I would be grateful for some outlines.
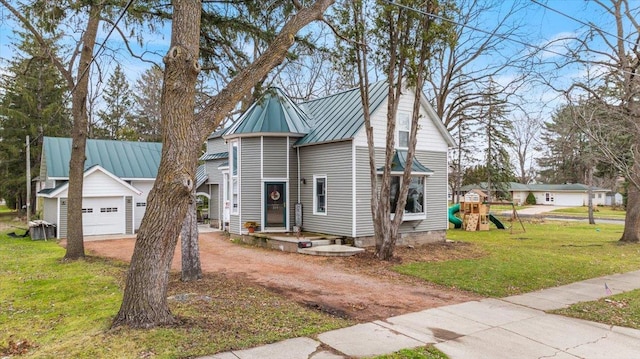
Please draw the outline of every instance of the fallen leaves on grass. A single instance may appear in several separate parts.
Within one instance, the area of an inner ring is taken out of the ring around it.
[[[0,347],[0,353],[2,356],[21,355],[26,354],[29,350],[35,346],[34,344],[25,339],[14,340],[13,338],[9,338],[8,342],[6,347]]]

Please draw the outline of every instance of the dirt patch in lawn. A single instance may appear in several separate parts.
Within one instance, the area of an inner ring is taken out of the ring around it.
[[[304,305],[334,315],[359,321],[370,321],[440,306],[478,299],[477,295],[439,286],[396,273],[391,269],[393,265],[411,261],[437,260],[474,257],[482,255],[473,245],[458,243],[436,244],[418,248],[399,248],[393,262],[381,262],[369,251],[354,257],[339,258],[329,257],[317,257],[234,244],[220,232],[200,234],[200,252],[203,271],[207,273],[222,273],[226,276],[260,285]],[[85,248],[94,254],[129,261],[133,251],[134,239],[117,239],[119,240],[85,241]],[[180,247],[178,244],[172,265],[173,270],[180,271]]]

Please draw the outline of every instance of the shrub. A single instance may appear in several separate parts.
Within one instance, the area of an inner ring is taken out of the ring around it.
[[[530,192],[527,196],[525,203],[529,205],[535,205],[536,203],[536,199],[532,192]]]

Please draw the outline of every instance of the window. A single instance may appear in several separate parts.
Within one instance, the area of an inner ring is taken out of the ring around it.
[[[407,198],[404,211],[403,218],[407,220],[418,219],[424,219],[426,213],[424,200],[425,186],[425,176],[412,176],[407,195]],[[391,176],[390,197],[390,201],[391,213],[395,214],[396,212],[402,178],[401,176]]]
[[[146,207],[146,202],[137,202],[136,205],[136,207]]]
[[[108,207],[104,208],[100,208],[100,212],[103,213],[113,213],[118,212],[118,208],[116,207]]]
[[[398,148],[408,148],[409,146],[410,121],[409,115],[403,114],[405,115],[399,115],[398,118],[397,129],[398,127]]]
[[[231,195],[231,205],[233,214],[238,214],[239,201],[238,194],[238,169],[239,165],[238,156],[238,142],[234,140],[231,144],[231,180],[231,189],[230,187]]]
[[[314,185],[313,189],[314,197],[314,202],[313,206],[314,210],[313,214],[322,214],[326,215],[327,211],[326,210],[326,203],[327,197],[326,199],[327,192],[326,194],[327,179],[326,175],[320,176],[314,176]]]
[[[82,213],[93,213],[93,208],[82,208]]]
[[[554,202],[554,197],[552,193],[547,193],[549,192],[545,193],[545,202]]]

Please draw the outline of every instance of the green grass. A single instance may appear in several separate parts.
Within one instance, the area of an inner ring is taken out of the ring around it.
[[[425,347],[410,349],[405,349],[400,351],[393,354],[380,356],[375,357],[375,359],[449,359],[446,355],[434,347],[430,346],[429,347]]]
[[[614,325],[638,329],[640,329],[640,290],[633,291],[611,296],[595,301],[579,303],[573,305],[568,308],[551,311],[553,313],[560,314],[572,317]]]
[[[5,205],[0,205],[0,213],[11,213],[16,211],[12,209],[10,209]]]
[[[56,243],[12,238],[0,233],[0,357],[15,353],[8,349],[18,350],[21,343],[25,343],[26,354],[20,357],[31,358],[175,358],[200,356],[228,350],[245,348],[300,336],[307,336],[353,324],[345,320],[328,316],[317,311],[308,309],[264,289],[220,275],[208,276],[194,284],[181,283],[174,274],[169,290],[170,294],[183,293],[196,293],[195,299],[182,302],[170,301],[171,310],[183,321],[183,325],[145,330],[134,330],[127,328],[109,329],[112,318],[117,312],[122,299],[123,282],[126,266],[122,263],[96,258],[66,263],[60,262],[65,250]]]
[[[493,297],[502,297],[570,283],[603,275],[640,269],[640,245],[621,245],[617,240],[621,237],[623,225],[599,225],[595,226],[579,223],[552,222],[539,224],[525,223],[526,234],[517,223],[513,235],[507,230],[498,230],[493,228],[489,231],[473,232],[451,229],[447,232],[447,239],[472,243],[485,255],[479,258],[461,259],[437,262],[417,262],[400,265],[393,268],[398,272],[450,287],[457,288]]]
[[[609,219],[624,219],[627,212],[622,209],[613,208],[610,206],[598,206],[594,214],[594,218]],[[584,218],[588,217],[588,207],[584,206],[579,207],[569,207],[561,209],[554,210],[548,213],[555,215],[560,215],[569,216],[584,217]]]

